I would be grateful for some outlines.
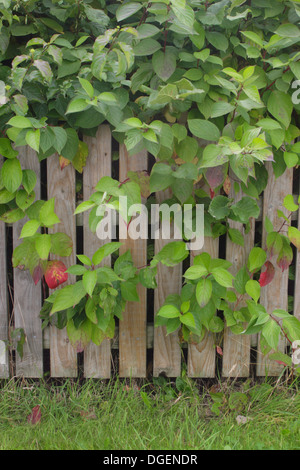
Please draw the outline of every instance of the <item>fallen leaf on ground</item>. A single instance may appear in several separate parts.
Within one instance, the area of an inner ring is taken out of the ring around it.
[[[41,414],[40,407],[41,406],[37,405],[32,409],[32,413],[27,417],[28,424],[29,423],[34,425],[39,423],[41,419]]]

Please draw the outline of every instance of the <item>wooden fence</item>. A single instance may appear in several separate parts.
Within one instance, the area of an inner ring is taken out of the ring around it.
[[[50,376],[55,377],[77,377],[80,364],[85,377],[109,378],[117,361],[117,371],[121,377],[145,377],[150,374],[157,376],[162,373],[170,377],[180,376],[183,359],[187,362],[189,377],[215,377],[217,369],[223,377],[246,377],[250,374],[277,376],[282,370],[282,366],[264,357],[260,350],[257,336],[237,336],[225,329],[222,345],[224,356],[217,356],[214,336],[208,333],[199,345],[179,345],[177,332],[166,336],[164,327],[153,328],[154,315],[168,294],[180,292],[182,280],[182,265],[171,268],[160,265],[157,273],[158,288],[153,293],[140,286],[138,290],[140,302],[129,302],[118,328],[114,340],[105,340],[100,347],[89,344],[79,362],[76,352],[70,344],[65,330],[52,327],[42,332],[39,314],[42,303],[42,295],[40,283],[35,287],[29,272],[11,268],[11,253],[7,256],[7,242],[12,243],[10,251],[17,246],[23,220],[7,228],[0,221],[0,340],[8,342],[10,327],[23,328],[26,335],[23,358],[11,351],[1,355],[0,378],[7,378],[13,372],[16,376],[41,377],[45,371],[45,357],[50,358]],[[101,241],[88,228],[88,215],[84,214],[81,222],[73,215],[76,204],[76,174],[71,164],[61,171],[57,155],[47,159],[47,196],[56,198],[55,210],[61,221],[53,230],[66,232],[73,239],[74,247],[73,253],[67,262],[67,266],[76,263],[76,231],[83,239],[83,252],[89,256],[101,245]],[[280,223],[277,217],[277,209],[281,208],[285,194],[291,194],[293,190],[293,170],[288,170],[275,181],[271,163],[267,163],[269,182],[261,200],[261,214],[258,221],[252,220],[250,232],[245,237],[245,247],[240,247],[227,239],[226,247],[222,246],[222,254],[226,248],[226,258],[233,263],[232,273],[236,273],[245,261],[255,241],[255,223],[261,224],[262,229],[261,246],[265,245],[266,232],[264,228],[264,219],[267,215],[277,229]],[[112,174],[112,138],[109,126],[103,125],[99,129],[95,138],[89,137],[85,139],[91,153],[83,172],[83,200],[89,197],[98,180],[103,176]],[[288,294],[294,295],[294,314],[300,318],[300,255],[295,261],[295,280],[290,284],[287,269],[283,274],[277,267],[274,281],[262,290],[261,302],[268,309],[287,308]],[[119,151],[119,179],[124,180],[129,170],[145,170],[149,166],[146,151],[129,158],[125,148],[121,145]],[[39,199],[41,184],[44,189],[46,182],[41,180],[40,165],[34,151],[29,148],[21,148],[20,157],[22,167],[34,169],[39,178],[35,190]],[[147,259],[147,240],[128,240],[124,241],[122,252],[130,248],[136,266],[146,265]],[[219,239],[206,238],[203,250],[209,252],[214,257],[219,257]],[[156,239],[154,251],[159,251],[168,240]],[[165,191],[156,195],[159,203],[169,194]],[[243,229],[237,222],[231,222],[232,227]],[[68,282],[73,283],[75,279],[71,274]],[[241,195],[230,194],[237,200]],[[281,349],[286,347],[282,340]],[[150,303],[153,311],[149,313]]]

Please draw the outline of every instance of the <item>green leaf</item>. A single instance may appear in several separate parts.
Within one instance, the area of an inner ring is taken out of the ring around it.
[[[40,258],[44,260],[46,260],[48,257],[50,251],[51,245],[51,235],[45,234],[39,234],[39,235],[35,242],[35,247]]]
[[[187,269],[187,270],[184,275],[185,278],[189,280],[193,280],[198,279],[203,276],[208,274],[208,271],[206,267],[201,265],[194,265]]]
[[[291,120],[291,116],[293,109],[293,104],[289,95],[280,91],[275,90],[271,93],[267,103],[268,110],[278,121],[284,125],[286,129],[289,127]]]
[[[82,279],[83,285],[86,291],[89,295],[90,296],[92,296],[97,280],[97,272],[95,271],[86,271],[83,275]]]
[[[36,129],[35,131],[31,130],[28,131],[25,138],[28,145],[37,152],[39,152],[40,140],[40,129]]]
[[[220,195],[215,197],[214,198],[211,202],[209,208],[209,213],[215,218],[219,220],[223,219],[228,216],[230,212],[230,208],[229,206],[230,202],[228,198]]]
[[[118,250],[123,243],[121,242],[111,242],[104,245],[97,250],[94,254],[92,258],[92,262],[95,266],[96,265],[100,264],[103,259]]]
[[[265,339],[269,345],[272,349],[277,350],[278,348],[281,330],[280,326],[273,320],[271,319],[265,323],[262,329],[262,334]]]
[[[284,23],[286,24],[281,24],[277,30],[276,29],[275,34],[277,34],[279,36],[287,38],[299,38],[300,36],[300,31],[298,27],[294,24],[288,23]]]
[[[1,171],[1,175],[2,181],[5,187],[9,192],[14,193],[19,187],[22,182],[23,175],[20,162],[16,157],[12,159],[6,160],[3,164]]]
[[[74,129],[70,128],[68,128],[64,130],[67,136],[67,140],[64,146],[61,151],[61,155],[65,158],[72,161],[74,158],[78,150],[79,144],[79,139],[77,133]]]
[[[189,328],[193,328],[192,329],[196,327],[195,320],[192,313],[190,312],[189,312],[185,314],[180,316],[180,322],[185,325]]]
[[[211,273],[218,284],[227,288],[231,288],[234,277],[233,276],[230,272],[223,268],[216,268],[212,269]]]
[[[260,285],[257,281],[253,280],[248,280],[245,286],[245,289],[248,295],[257,303],[258,300],[260,296]]]
[[[124,300],[132,302],[132,301],[136,301],[137,302],[140,300],[137,292],[136,285],[135,283],[129,280],[128,281],[122,282],[121,285],[121,293]]]
[[[167,304],[168,305],[164,305],[158,310],[157,315],[166,318],[175,318],[180,317],[180,312],[178,308],[173,305]]]
[[[261,268],[265,263],[267,258],[267,256],[266,252],[262,249],[258,247],[254,247],[250,252],[247,264],[249,271],[252,272],[256,270]]]
[[[86,265],[91,266],[92,266],[92,261],[85,255],[77,255],[77,257],[79,260],[81,262]]]
[[[196,298],[198,303],[200,307],[204,307],[209,301],[211,297],[212,293],[212,284],[210,280],[208,279],[202,279],[197,283],[196,290]]]
[[[287,332],[288,336],[292,342],[295,341],[300,340],[300,322],[297,317],[291,316],[288,318],[284,318],[282,323],[283,329]]]
[[[28,220],[24,225],[21,231],[20,238],[30,237],[34,235],[40,226],[40,222],[37,220]]]
[[[66,114],[81,112],[87,108],[88,108],[89,104],[87,101],[87,100],[81,98],[79,99],[75,99],[70,102],[66,111]]]
[[[0,138],[0,154],[4,157],[9,158],[9,159],[17,157],[18,153],[17,151],[12,148],[11,141],[7,138]]]
[[[86,296],[86,291],[83,285],[82,281],[78,281],[73,285],[65,287],[59,290],[56,296],[50,313],[51,315],[57,312],[70,308],[79,303],[82,298]]]
[[[153,39],[149,38],[140,41],[133,49],[134,54],[136,57],[145,56],[150,56],[160,49],[161,49],[161,46],[159,42]]]
[[[244,246],[244,237],[240,231],[240,230],[233,228],[229,228],[228,231],[228,235],[229,237],[232,242],[241,246]]]
[[[136,13],[143,7],[143,3],[132,2],[131,3],[127,3],[123,4],[117,9],[116,14],[116,18],[118,22],[120,22],[127,18],[131,17],[132,16]]]
[[[293,195],[288,195],[284,197],[283,205],[288,211],[293,212],[298,210],[299,209],[299,205],[297,204],[295,204]]]
[[[47,227],[50,227],[55,224],[60,222],[60,220],[57,216],[54,211],[55,203],[55,198],[51,198],[51,199],[45,202],[41,210],[40,209],[39,218],[40,222]]]
[[[23,129],[28,128],[32,128],[33,126],[29,119],[25,117],[21,116],[14,116],[9,120],[7,124],[17,128]]]
[[[158,51],[153,55],[152,60],[153,68],[155,72],[163,81],[167,81],[175,71],[176,67],[176,55],[172,52],[167,49],[163,53],[162,51]]]
[[[220,136],[220,132],[217,126],[214,124],[208,121],[200,119],[192,119],[188,120],[188,126],[191,133],[196,137],[211,141],[215,141],[219,140]]]
[[[288,237],[291,243],[300,251],[300,232],[296,227],[290,226],[288,229]]]

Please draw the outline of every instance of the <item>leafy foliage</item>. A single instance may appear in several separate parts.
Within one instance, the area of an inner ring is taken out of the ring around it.
[[[18,149],[28,144],[36,153],[40,161],[57,152],[62,168],[70,163],[81,173],[89,154],[82,135],[94,136],[100,123],[109,123],[118,142],[124,143],[130,156],[144,149],[156,159],[151,172],[131,172],[123,183],[107,177],[100,179],[93,195],[76,208],[76,214],[90,209],[89,226],[94,232],[108,207],[117,209],[129,228],[131,217],[118,202],[120,196],[127,196],[133,205],[157,191],[171,188],[172,195],[168,203],[191,204],[205,204],[205,236],[217,237],[227,234],[233,243],[243,246],[243,233],[229,225],[230,220],[243,224],[245,234],[249,229],[249,219],[259,216],[258,198],[268,183],[268,174],[263,163],[271,162],[276,177],[299,164],[299,94],[295,87],[300,79],[299,26],[300,9],[298,0],[214,0],[108,1],[98,0],[60,1],[36,0],[20,1],[0,0],[0,129],[0,153],[4,158],[0,175],[0,220],[13,223],[27,216],[21,235],[24,240],[14,251],[13,265],[29,269],[36,283],[45,273],[52,256],[69,256],[72,245],[66,234],[48,234],[47,229],[58,223],[53,201],[35,201],[36,176],[31,169],[22,169]],[[184,339],[202,338],[206,330],[218,333],[227,324],[236,334],[244,332],[242,324],[248,320],[250,330],[259,330],[270,347],[275,348],[279,333],[290,334],[290,319],[278,322],[258,304],[261,289],[273,280],[275,255],[278,267],[285,271],[292,262],[293,248],[300,249],[300,232],[290,222],[291,218],[279,213],[283,220],[282,228],[276,231],[268,220],[267,252],[257,247],[251,252],[247,263],[234,278],[228,270],[228,263],[202,254],[185,273],[186,282],[179,296],[169,296],[157,316],[157,324],[166,324],[168,333],[180,327]],[[120,318],[126,301],[137,301],[136,282],[154,289],[157,262],[172,266],[189,256],[183,241],[168,245],[144,268],[134,268],[129,253],[118,258],[113,268],[96,267],[115,245],[106,245],[89,260],[83,254],[79,259],[84,265],[73,266],[68,272],[81,277],[74,286],[66,286],[48,298],[41,315],[50,322],[55,315],[58,327],[66,325],[72,341],[80,349],[91,339],[98,344],[107,336],[113,336],[114,314]],[[292,213],[299,207],[290,194],[284,200],[284,207]],[[231,306],[245,295],[251,296],[246,307],[233,310]],[[243,195],[239,202],[234,202],[233,195],[241,190]],[[75,308],[69,301],[75,295]],[[224,320],[216,312],[223,312]]]

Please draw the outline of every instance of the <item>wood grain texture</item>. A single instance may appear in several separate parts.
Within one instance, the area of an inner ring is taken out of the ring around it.
[[[154,329],[153,376],[156,377],[163,373],[169,377],[175,377],[180,376],[181,370],[181,351],[178,334],[178,330],[168,335],[167,335],[165,326],[159,326]],[[154,310],[155,314],[163,304],[167,296],[171,294],[176,294],[180,293],[182,285],[182,263],[172,267],[163,266],[160,262],[157,267],[157,287],[154,292]],[[163,239],[160,226],[159,238],[155,240],[155,255],[167,244],[174,240],[171,235],[170,239]],[[164,200],[171,196],[171,190],[167,190],[156,193],[156,202],[161,205]]]
[[[293,169],[287,169],[282,176],[276,179],[272,167],[271,163],[265,164],[269,174],[268,184],[264,192],[263,205],[263,226],[262,247],[266,249],[266,238],[267,234],[264,228],[264,221],[266,216],[270,219],[273,224],[274,230],[279,230],[282,224],[282,219],[278,219],[277,210],[281,210],[288,216],[288,212],[283,208],[283,201],[285,196],[292,193],[293,177]],[[287,309],[288,303],[288,279],[289,269],[282,272],[276,263],[276,259],[275,255],[271,260],[275,267],[275,274],[274,278],[270,284],[262,288],[260,302],[266,309],[268,313],[272,313],[273,310],[277,308]],[[263,355],[258,346],[257,359],[257,364],[256,375],[261,376],[267,375],[270,376],[278,376],[282,372],[283,366]],[[286,346],[286,340],[280,340],[279,350],[284,351]]]
[[[251,335],[234,335],[229,328],[225,328],[224,334],[223,357],[222,375],[225,377],[248,377],[250,368],[250,359]],[[233,275],[236,275],[239,270],[246,264],[249,254],[254,245],[255,225],[255,220],[251,218],[250,221],[250,231],[246,234],[242,224],[230,220],[229,223],[230,227],[240,230],[243,235],[244,241],[244,246],[242,247],[234,243],[227,236],[226,249],[226,259],[232,263],[230,270]],[[243,194],[240,190],[236,195],[232,185],[229,196],[237,202],[242,198]],[[239,304],[239,308],[243,306],[243,304]]]
[[[76,263],[76,225],[74,213],[75,209],[75,170],[71,164],[61,170],[57,154],[47,158],[47,177],[48,199],[55,197],[55,211],[61,222],[55,225],[52,229],[49,229],[49,233],[64,232],[73,239],[73,251],[70,257],[62,259],[67,268]],[[60,330],[53,326],[50,329],[50,368],[52,377],[77,377],[77,353],[70,343],[67,334],[66,329]],[[75,276],[69,275],[68,281],[61,287],[72,284],[76,281]],[[55,259],[54,255],[51,259]]]
[[[147,296],[145,287],[138,285],[137,290],[140,302],[127,302],[122,321],[120,321],[119,332],[119,373],[121,377],[146,377],[146,329],[147,313],[146,300]],[[127,177],[127,171],[141,171],[147,169],[147,152],[143,151],[133,156],[129,156],[124,145],[120,145],[119,180],[124,181]],[[146,265],[147,261],[147,240],[135,240],[128,238],[122,241],[123,243],[120,249],[120,255],[130,249],[134,264],[138,267]],[[125,222],[120,218],[119,227],[123,226],[123,231]]]
[[[189,345],[188,350],[188,375],[191,377],[200,377],[202,378],[215,377],[216,356],[214,335],[209,332],[206,332],[205,336],[199,344]],[[205,237],[204,244],[202,250],[191,252],[191,265],[193,265],[193,258],[202,252],[208,252],[212,258],[219,258],[219,239],[214,239],[210,237]]]
[[[7,285],[8,281],[7,276],[6,249],[6,227],[4,222],[0,222],[0,287],[1,285],[0,294],[0,341],[6,342],[8,339],[8,327],[9,323],[8,314],[8,294]],[[4,364],[0,364],[0,378],[9,378],[9,361],[8,348],[4,355]],[[3,160],[0,156],[0,163],[2,166]],[[2,344],[0,347],[6,347],[6,343]]]
[[[95,138],[87,137],[84,139],[88,146],[89,150],[89,155],[83,173],[83,200],[86,201],[94,191],[94,188],[102,176],[111,176],[111,132],[109,126],[104,125],[99,127],[98,131]],[[96,378],[110,378],[111,374],[111,341],[107,338],[100,346],[96,346],[94,343],[90,342],[84,352],[84,376]],[[105,243],[108,243],[110,240],[101,241],[89,228],[88,217],[89,219],[89,212],[85,212],[83,216],[83,226],[84,254],[91,257],[96,250]],[[107,257],[101,264],[111,266],[111,257]]]
[[[295,280],[294,299],[294,314],[300,321],[300,252],[298,251],[297,250],[296,259],[296,271]],[[298,228],[300,231],[300,211],[299,209],[298,216]]]
[[[14,310],[15,328],[23,328],[26,336],[26,340],[23,350],[23,359],[16,353],[16,372],[17,376],[32,377],[41,377],[43,373],[43,342],[41,324],[41,320],[39,316],[42,304],[41,289],[41,282],[35,285],[29,271],[25,271],[15,268],[13,272],[14,276]],[[40,199],[40,164],[35,152],[29,147],[23,147],[20,151],[20,161],[23,169],[30,169],[34,170],[37,176],[37,183],[34,189],[36,197],[36,199]],[[15,248],[22,242],[19,237],[23,226],[28,219],[26,218],[13,224],[13,247]]]

